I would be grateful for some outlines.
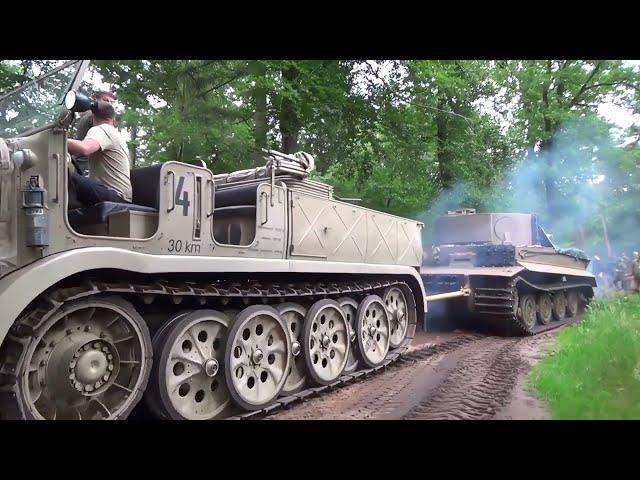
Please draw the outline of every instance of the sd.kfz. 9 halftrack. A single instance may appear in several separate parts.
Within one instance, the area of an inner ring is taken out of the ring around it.
[[[310,389],[336,384],[364,369],[380,368],[408,345],[426,312],[423,284],[418,271],[422,260],[421,223],[356,206],[335,198],[329,185],[309,180],[310,156],[265,152],[266,168],[214,176],[209,169],[175,161],[132,170],[133,204],[105,202],[83,209],[69,210],[66,142],[73,111],[81,111],[78,91],[87,61],[71,61],[0,99],[0,216],[0,418],[47,419],[125,419],[137,405],[164,419],[208,419],[232,416],[239,412],[267,410],[279,401]]]

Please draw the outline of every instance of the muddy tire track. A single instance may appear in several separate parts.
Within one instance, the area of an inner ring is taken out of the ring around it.
[[[463,357],[434,391],[402,418],[409,419],[489,419],[505,404],[516,383],[518,376],[527,366],[519,352],[518,345],[523,339],[506,339],[490,337],[475,343],[466,350]]]
[[[397,418],[394,412],[407,402],[405,397],[415,397],[414,387],[421,384],[421,377],[425,375],[425,367],[439,362],[444,355],[478,341],[485,337],[479,334],[463,334],[444,343],[416,347],[375,377],[359,379],[352,384],[305,401],[267,417],[271,419],[367,419],[393,417]]]

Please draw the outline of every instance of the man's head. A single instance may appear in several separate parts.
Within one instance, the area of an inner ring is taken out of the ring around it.
[[[107,102],[111,104],[115,103],[117,99],[114,93],[113,93],[109,91],[101,91],[94,93],[93,100]]]
[[[93,109],[94,125],[97,125],[107,123],[115,126],[116,114],[115,110],[112,104],[104,101],[98,100],[97,105],[95,109]]]

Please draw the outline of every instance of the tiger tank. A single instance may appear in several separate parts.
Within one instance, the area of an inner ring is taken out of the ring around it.
[[[459,290],[465,293],[458,298],[447,300],[442,311],[449,315],[480,323],[499,333],[510,335],[532,335],[571,320],[594,295],[595,278],[587,269],[590,260],[582,251],[575,249],[562,249],[555,246],[540,225],[537,215],[524,213],[478,213],[473,209],[458,209],[438,218],[433,226],[434,242],[426,250],[421,271],[428,297],[438,298],[439,293]]]

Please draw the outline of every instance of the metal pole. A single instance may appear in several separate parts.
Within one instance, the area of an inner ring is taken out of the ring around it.
[[[460,297],[465,297],[470,295],[470,288],[462,288],[460,291],[443,293],[442,294],[428,295],[424,297],[426,302],[442,300]]]

